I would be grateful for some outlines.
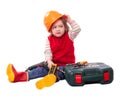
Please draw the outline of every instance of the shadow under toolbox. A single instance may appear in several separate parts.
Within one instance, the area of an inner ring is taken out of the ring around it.
[[[85,84],[97,83],[106,84],[111,83],[113,80],[113,69],[109,66],[103,63],[99,63],[101,62],[97,63],[88,63],[88,65],[79,65],[78,63],[74,64],[70,64],[66,65],[65,70],[65,75],[66,81],[67,81],[69,85],[74,86],[81,86]]]

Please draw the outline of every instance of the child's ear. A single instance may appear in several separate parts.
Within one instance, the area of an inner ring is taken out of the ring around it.
[[[66,27],[65,32],[68,32],[68,29]]]

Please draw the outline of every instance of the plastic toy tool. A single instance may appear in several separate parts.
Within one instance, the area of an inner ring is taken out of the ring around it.
[[[55,65],[52,65],[51,69],[49,70],[48,75],[47,75],[42,79],[41,79],[36,82],[36,87],[39,89],[43,89],[41,88],[52,86],[56,81],[56,77],[54,73],[55,73],[57,66],[57,64],[53,64]]]

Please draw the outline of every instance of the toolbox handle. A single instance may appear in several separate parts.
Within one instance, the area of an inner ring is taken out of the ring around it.
[[[79,61],[81,62],[77,62],[77,65],[83,66],[88,65],[88,62],[86,61]]]
[[[84,67],[82,66],[87,66],[88,64],[88,62],[86,61],[82,61],[78,62],[72,65],[75,65],[72,67],[77,68],[81,67],[80,66]]]

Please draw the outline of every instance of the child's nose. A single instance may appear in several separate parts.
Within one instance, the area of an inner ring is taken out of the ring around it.
[[[56,30],[60,30],[59,26],[58,28],[57,26]]]

